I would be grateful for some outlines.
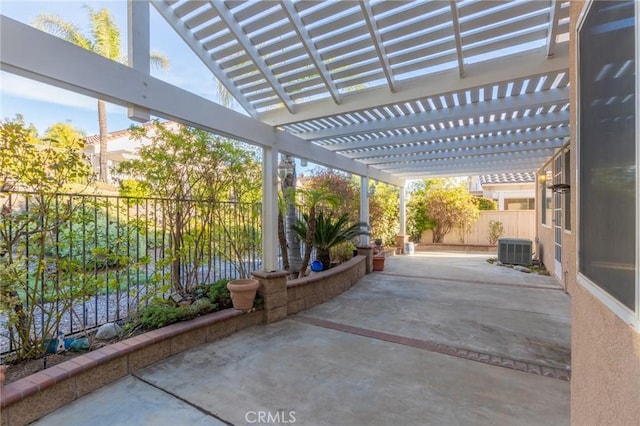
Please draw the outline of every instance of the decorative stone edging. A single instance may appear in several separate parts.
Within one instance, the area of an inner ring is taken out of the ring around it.
[[[528,361],[524,361],[492,354],[467,349],[420,339],[406,337],[358,327],[306,316],[297,316],[296,321],[316,326],[394,343],[473,361],[524,372],[570,382],[571,374],[570,368],[558,368]]]

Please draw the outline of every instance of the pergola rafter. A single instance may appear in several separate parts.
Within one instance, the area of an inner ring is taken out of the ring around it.
[[[483,115],[498,114],[503,112],[520,111],[535,108],[545,108],[552,105],[569,104],[569,87],[552,89],[548,92],[528,93],[507,98],[500,98],[480,103],[472,103],[435,110],[399,115],[393,117],[331,127],[296,134],[304,139],[315,142],[336,137],[343,137],[380,131],[418,126],[428,126],[432,124],[455,122]],[[364,114],[363,110],[358,112]]]
[[[232,12],[227,7],[225,2],[215,1],[210,1],[211,6],[215,9],[219,16],[229,29],[231,33],[242,47],[251,60],[258,68],[263,76],[276,93],[287,110],[291,113],[295,112],[294,102],[278,80],[273,74],[265,60],[259,52],[257,46],[255,46],[247,36],[244,30],[235,18]]]
[[[397,184],[409,176],[460,173],[485,173],[501,166],[507,171],[530,171],[541,166],[569,133],[569,8],[564,0],[522,0],[503,2],[487,0],[394,2],[382,0],[324,1],[148,0],[188,46],[249,114],[259,120],[266,142],[252,132],[246,140],[324,164]],[[139,101],[123,92],[119,98],[143,119],[149,111],[212,130],[214,121],[224,132],[233,133],[228,124],[203,116],[194,121],[172,105],[147,101],[156,94],[144,85]],[[165,87],[148,76],[140,64],[134,79],[147,79],[155,88]],[[181,92],[174,95],[185,101],[191,97]],[[105,95],[105,89],[91,91]]]
[[[375,21],[375,17],[370,3],[365,0],[360,0],[360,6],[368,28],[371,37],[371,41],[374,46],[384,73],[390,92],[396,92],[396,84],[388,57],[385,52],[381,36]]]
[[[341,98],[337,87],[331,75],[322,58],[315,47],[312,39],[297,12],[294,6],[291,2],[284,0],[280,0],[280,5],[285,14],[292,24],[307,53],[313,62],[315,67],[336,104],[340,104]]]
[[[488,154],[511,153],[525,151],[529,153],[541,150],[547,152],[551,149],[561,148],[564,144],[563,139],[553,139],[551,140],[522,142],[513,144],[495,145],[487,145],[476,147],[467,147],[455,149],[440,149],[424,150],[417,154],[411,155],[376,157],[361,159],[362,162],[369,165],[381,165],[398,162],[406,162],[418,160],[441,159],[454,157],[464,159],[479,155]]]
[[[253,117],[257,116],[257,112],[254,107],[250,104],[246,97],[237,87],[234,83],[219,66],[216,62],[211,60],[211,55],[198,39],[194,35],[184,23],[179,20],[170,6],[177,1],[170,2],[159,0],[149,0],[151,5],[153,5],[160,15],[171,25],[174,30],[191,50],[223,85],[232,95],[237,102]]]
[[[398,136],[391,136],[360,140],[323,146],[327,149],[333,151],[345,151],[385,146],[389,146],[436,140],[443,140],[489,134],[497,134],[498,132],[536,130],[557,127],[566,123],[569,119],[569,111],[561,111],[533,116],[519,117],[510,119],[437,129]]]

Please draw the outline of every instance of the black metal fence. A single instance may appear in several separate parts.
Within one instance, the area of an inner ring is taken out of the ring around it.
[[[172,293],[185,293],[199,285],[211,283],[223,278],[237,278],[261,267],[261,205],[199,200],[176,200],[98,195],[70,194],[0,193],[1,212],[0,222],[0,355],[14,350],[19,341],[16,324],[35,337],[53,335],[60,331],[69,334],[125,318],[145,304],[153,297],[167,297]]]

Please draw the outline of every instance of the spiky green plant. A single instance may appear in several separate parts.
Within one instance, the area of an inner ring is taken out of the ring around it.
[[[335,246],[351,240],[360,235],[368,235],[367,226],[366,222],[358,222],[350,224],[349,214],[345,214],[339,217],[335,217],[330,213],[326,215],[321,211],[315,219],[315,227],[313,237],[313,244],[317,250],[317,258],[323,263],[323,269],[328,269],[331,263],[330,254],[330,249]],[[307,239],[309,231],[310,218],[308,214],[304,214],[302,219],[298,220],[293,229],[298,234],[301,239]]]

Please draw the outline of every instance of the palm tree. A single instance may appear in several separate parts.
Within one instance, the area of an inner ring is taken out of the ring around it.
[[[323,269],[329,269],[331,261],[330,254],[330,249],[337,245],[351,240],[360,235],[367,235],[370,234],[362,229],[367,227],[367,223],[363,222],[358,222],[353,224],[349,224],[350,219],[348,214],[344,214],[336,219],[331,213],[325,216],[324,212],[320,212],[316,219],[315,230],[313,238],[313,243],[317,249],[317,258],[323,263]],[[298,221],[294,229],[299,233],[301,238],[307,238],[309,226],[309,215],[304,214],[302,220]]]
[[[317,212],[318,208],[326,205],[331,206],[336,205],[339,201],[338,197],[330,191],[326,184],[322,186],[299,191],[303,198],[303,204],[308,210],[308,214],[303,214],[303,220],[298,220],[290,226],[292,231],[297,234],[300,239],[304,241],[305,248],[304,255],[299,272],[299,278],[303,276],[309,264],[315,236],[317,220]]]
[[[65,20],[60,16],[53,14],[41,14],[34,19],[34,24],[37,28],[119,63],[127,63],[127,58],[121,54],[121,42],[120,31],[107,7],[97,10],[87,6],[91,27],[88,33],[82,31],[80,27],[73,23]],[[99,181],[107,182],[107,122],[105,102],[98,99],[98,113],[100,146],[99,163]],[[168,68],[168,58],[153,51],[150,56],[151,60],[151,65],[155,67]]]

